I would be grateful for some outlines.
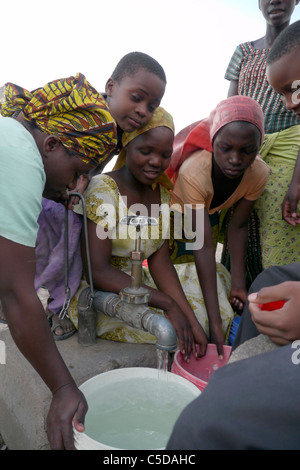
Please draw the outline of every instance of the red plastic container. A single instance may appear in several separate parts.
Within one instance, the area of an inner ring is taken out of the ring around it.
[[[281,301],[268,302],[270,303],[263,304],[259,304],[259,308],[262,310],[271,311],[278,309],[281,309],[286,302],[285,300],[279,300]]]
[[[224,350],[224,355],[223,360],[219,359],[216,346],[215,344],[208,344],[207,348],[207,352],[204,357],[197,359],[192,355],[189,364],[185,361],[180,351],[175,352],[174,360],[171,369],[172,372],[185,378],[194,384],[202,391],[206,386],[210,378],[214,371],[227,364],[231,350],[231,346],[223,346]]]

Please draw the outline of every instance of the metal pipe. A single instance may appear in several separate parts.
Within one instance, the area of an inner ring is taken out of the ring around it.
[[[89,249],[87,224],[86,209],[86,205],[85,200],[82,194],[77,192],[70,192],[68,197],[76,196],[80,198],[82,204],[83,214],[83,228],[85,239],[85,245],[87,265],[87,270],[89,287],[80,294],[78,301],[78,342],[83,345],[86,346],[96,343],[96,314],[93,306],[94,290],[92,277],[92,273]],[[66,206],[65,231],[65,244],[66,248],[65,263],[65,271],[67,302],[68,300],[67,308],[69,307],[70,299],[70,290],[68,287],[69,274],[68,255],[68,210]],[[63,310],[66,311],[65,307]]]
[[[109,316],[118,318],[125,322],[132,327],[143,329],[156,337],[156,347],[161,350],[174,351],[177,347],[177,338],[175,330],[170,321],[164,317],[151,311],[146,304],[140,304],[128,303],[121,300],[118,294],[96,290],[94,296],[93,306],[97,312],[101,312]]]
[[[81,292],[78,299],[77,309],[78,311],[78,342],[84,346],[88,346],[96,343],[96,314],[91,297],[90,287],[88,287]]]
[[[142,321],[144,329],[156,337],[156,347],[161,350],[174,351],[177,347],[177,338],[175,330],[173,326],[169,320],[163,316],[154,313],[149,309],[147,309],[147,313],[144,314]]]

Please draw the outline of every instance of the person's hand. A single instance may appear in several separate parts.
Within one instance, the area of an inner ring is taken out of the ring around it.
[[[84,174],[80,175],[77,181],[77,185],[75,189],[71,192],[76,192],[82,194],[83,194],[89,183],[89,178],[88,174]],[[73,196],[69,198],[68,204],[68,208],[69,210],[73,210],[74,206],[78,203],[80,198],[77,196]]]
[[[224,339],[222,329],[222,322],[213,322],[210,326],[210,342],[214,344],[216,344],[218,354],[220,359],[223,359],[224,355],[223,347],[224,345]]]
[[[206,353],[208,341],[208,339],[203,329],[198,321],[195,321],[191,326],[194,340],[196,347],[193,352],[193,353],[196,358],[203,357]]]
[[[84,431],[84,420],[88,407],[87,403],[84,396],[81,391],[77,388],[75,384],[69,384],[60,388],[54,393],[47,418],[47,435],[52,450],[74,450],[75,448],[74,444],[72,422],[77,431],[82,432]]]
[[[188,363],[192,351],[196,352],[196,347],[194,341],[192,329],[189,322],[177,304],[175,302],[170,309],[164,311],[166,317],[172,324],[174,326],[179,343],[179,348],[184,358]]]
[[[244,288],[238,288],[232,287],[231,290],[230,294],[229,301],[234,311],[241,312],[243,309],[247,300],[247,296],[248,294],[246,289]]]
[[[284,345],[300,338],[300,313],[299,309],[300,301],[300,282],[292,281],[288,281],[274,286],[263,288],[259,292],[250,294],[248,298],[249,302],[249,309],[251,313],[252,319],[256,326],[259,332],[270,337],[273,342],[280,345]],[[279,300],[287,300],[282,308],[271,311],[262,310],[259,305]]]
[[[77,192],[78,193],[83,194],[88,185],[90,180],[89,175],[85,174],[83,174],[78,177],[77,181],[76,186],[72,191],[67,190],[61,195],[57,198],[53,198],[54,201],[62,204],[68,208],[68,210],[73,210],[75,205],[79,203],[80,197],[75,195],[70,197],[69,193],[73,192]]]
[[[295,227],[300,221],[300,215],[297,210],[298,203],[300,199],[300,186],[292,183],[289,188],[286,194],[281,206],[282,210],[282,216],[285,221]]]

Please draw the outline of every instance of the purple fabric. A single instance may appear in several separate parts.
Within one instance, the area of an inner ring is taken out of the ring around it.
[[[65,208],[62,204],[43,198],[42,203],[42,210],[38,220],[39,228],[36,245],[36,266],[35,287],[37,290],[41,287],[46,288],[49,292],[52,300],[49,303],[49,310],[55,313],[59,312],[63,305],[66,297],[65,290],[65,243],[64,239],[65,229]],[[80,246],[82,222],[81,216],[77,215],[72,211],[68,211],[69,237],[69,285],[72,298],[78,289],[82,275],[82,269],[81,246]]]

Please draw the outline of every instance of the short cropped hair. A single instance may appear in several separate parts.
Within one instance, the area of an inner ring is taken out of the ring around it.
[[[280,59],[284,56],[292,52],[294,49],[299,48],[299,55],[300,53],[300,20],[299,20],[289,26],[282,31],[276,39],[271,47],[269,55],[267,59],[267,65],[270,65]]]
[[[157,76],[166,84],[166,75],[162,67],[155,59],[148,55],[144,53],[140,52],[132,52],[127,54],[119,61],[112,74],[111,78],[119,83],[125,76],[131,76],[135,74],[141,68],[145,69],[149,72],[154,74]]]

